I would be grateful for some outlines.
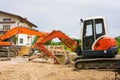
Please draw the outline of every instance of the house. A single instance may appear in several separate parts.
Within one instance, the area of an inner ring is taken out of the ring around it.
[[[31,22],[26,19],[28,18],[24,18],[18,15],[6,12],[2,11],[0,11],[0,34],[3,34],[9,30],[15,27],[23,26],[28,28],[32,28],[31,29],[38,27],[36,25]],[[14,43],[15,44],[21,46],[27,45],[31,45],[32,41],[32,39],[31,35],[23,34],[18,34],[13,38],[16,38],[15,41],[13,39]]]

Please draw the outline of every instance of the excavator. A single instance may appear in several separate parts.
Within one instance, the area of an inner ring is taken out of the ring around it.
[[[45,49],[44,43],[45,43],[50,40],[54,38],[57,38],[74,51],[79,56],[74,59],[75,64],[74,65],[76,70],[83,69],[94,69],[98,68],[103,69],[111,69],[119,67],[120,62],[120,58],[117,58],[116,56],[118,52],[118,48],[116,42],[116,40],[112,37],[108,35],[108,32],[104,17],[94,17],[83,20],[81,18],[82,26],[82,42],[81,47],[78,43],[67,36],[62,32],[60,31],[54,31],[47,35],[37,41],[37,45],[36,43],[35,46],[47,53],[50,53],[48,49]]]
[[[58,31],[55,30],[50,33],[44,33],[39,31],[35,31],[30,29],[21,27],[17,27],[13,29],[12,29],[6,33],[1,36],[0,37],[0,45],[10,45],[10,43],[8,42],[3,42],[7,39],[8,39],[13,36],[20,33],[25,34],[36,35],[40,36],[40,37],[34,45],[34,47],[38,48],[39,49],[43,52],[48,55],[52,58],[54,59],[54,63],[59,63],[57,59],[51,52],[51,51],[46,48],[44,44],[48,41],[53,39],[56,38],[57,38],[74,51],[79,56],[74,59],[74,63],[75,68],[79,70],[80,69],[103,68],[112,68],[119,67],[120,61],[120,59],[116,57],[116,56],[118,52],[118,48],[115,39],[109,36],[108,33],[107,27],[105,22],[105,18],[103,17],[94,17],[83,20],[81,18],[82,26],[82,42],[81,47],[78,43],[67,36],[62,32],[58,30]]]

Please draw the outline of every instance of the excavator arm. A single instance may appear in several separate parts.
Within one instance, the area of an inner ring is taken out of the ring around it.
[[[34,45],[33,48],[35,47],[39,49],[44,53],[48,55],[52,58],[54,59],[54,63],[56,64],[59,63],[57,59],[54,55],[49,49],[48,51],[48,47],[47,49],[44,44],[49,41],[55,38],[61,39],[59,40],[63,42],[63,43],[74,51],[75,51],[78,45],[76,41],[73,40],[67,36],[62,32],[58,30],[58,31],[55,30],[45,36],[44,37],[40,37]]]
[[[5,42],[3,41],[12,37],[17,34],[27,34],[32,35],[41,36],[41,37],[45,35],[46,33],[35,30],[24,27],[20,26],[18,27],[16,27],[10,30],[4,34],[0,36],[0,45],[4,46],[8,46],[12,44],[9,42]]]
[[[12,37],[17,34],[26,34],[40,36],[40,37],[37,41],[32,47],[35,48],[33,47],[40,49],[44,54],[49,56],[54,59],[54,63],[59,63],[57,60],[57,59],[52,52],[48,50],[49,49],[45,47],[44,44],[49,41],[55,38],[57,38],[61,41],[67,46],[73,50],[74,52],[77,46],[78,46],[77,42],[73,40],[67,36],[62,32],[58,30],[58,31],[55,30],[50,33],[46,33],[30,29],[20,26],[21,27],[16,27],[10,30],[4,34],[0,36],[0,45],[4,46],[8,46],[12,44],[9,42],[5,42],[3,41]]]
[[[24,34],[35,35],[40,36],[44,36],[45,34],[46,33],[35,30],[24,27],[20,26],[21,27],[16,27],[10,30],[4,34],[0,36],[0,41],[7,39],[17,34],[21,34],[19,33]]]
[[[66,35],[62,32],[60,30],[56,31],[58,30],[55,30],[53,31],[42,38],[38,39],[37,43],[38,42],[40,44],[44,44],[49,41],[55,38],[57,38],[66,45],[66,46],[70,48],[71,48],[74,52],[77,46],[78,46],[77,42],[73,40]]]

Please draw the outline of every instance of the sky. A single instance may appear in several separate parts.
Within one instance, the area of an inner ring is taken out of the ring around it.
[[[1,11],[5,11],[11,13],[22,16],[22,17],[26,18],[30,21],[38,26],[37,30],[45,32],[50,32],[53,30],[60,30],[72,38],[76,38],[78,39],[80,38],[81,30],[82,26],[80,26],[80,21],[81,17],[83,19],[96,16],[103,16],[106,18],[109,34],[114,37],[120,36],[120,15],[120,1],[118,0],[1,0],[0,5],[0,9]]]

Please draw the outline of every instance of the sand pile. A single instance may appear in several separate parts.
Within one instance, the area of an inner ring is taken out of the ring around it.
[[[31,55],[33,53],[31,47],[27,46],[24,46],[20,49],[19,56]]]

